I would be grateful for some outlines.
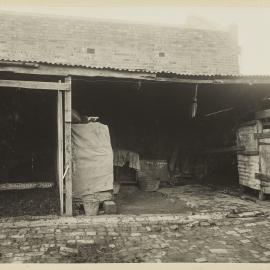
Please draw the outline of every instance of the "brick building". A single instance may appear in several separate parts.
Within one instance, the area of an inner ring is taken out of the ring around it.
[[[19,15],[6,13],[2,13],[0,19],[0,58],[15,61],[43,62],[55,64],[101,68],[123,69],[133,71],[137,70],[155,73],[164,72],[196,75],[200,74],[211,75],[221,74],[230,75],[239,73],[238,61],[239,51],[236,30],[231,28],[226,31],[209,30],[186,28],[182,26],[172,26],[150,25],[92,19],[84,19],[50,16]]]
[[[46,16],[0,13],[0,75],[1,99],[10,102],[10,113],[5,120],[14,119],[13,123],[20,123],[21,132],[16,125],[17,137],[21,145],[36,146],[27,157],[29,164],[22,165],[23,169],[29,167],[28,178],[34,182],[41,178],[39,174],[33,175],[34,160],[52,160],[43,166],[35,167],[42,170],[52,169],[52,174],[44,177],[57,183],[59,192],[60,214],[72,215],[72,181],[71,112],[74,108],[84,115],[100,117],[102,122],[109,126],[113,148],[121,147],[137,152],[142,160],[174,162],[170,167],[178,167],[177,175],[193,178],[213,171],[220,176],[215,179],[222,179],[221,175],[238,182],[236,155],[239,148],[236,144],[235,131],[238,123],[252,119],[255,111],[264,108],[262,101],[268,94],[270,80],[268,76],[240,76],[238,63],[239,51],[236,30],[231,28],[227,31],[170,26],[135,24],[113,21]],[[11,188],[15,186],[9,183],[2,183],[0,187]],[[269,188],[256,188],[262,193],[269,193]],[[11,167],[10,172],[19,171],[16,167]],[[9,159],[14,160],[12,154]]]

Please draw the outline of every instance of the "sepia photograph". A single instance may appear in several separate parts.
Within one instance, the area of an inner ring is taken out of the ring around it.
[[[69,1],[10,1],[0,0],[0,264],[124,264],[149,263],[165,265],[169,263],[202,265],[226,263],[238,264],[246,263],[263,267],[270,263],[270,6],[270,1],[252,2],[228,1],[224,3],[216,1],[105,1],[87,0]]]

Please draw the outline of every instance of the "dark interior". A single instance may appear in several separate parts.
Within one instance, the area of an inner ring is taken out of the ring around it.
[[[235,136],[238,125],[243,122],[253,119],[255,111],[262,109],[269,108],[268,91],[267,86],[259,85],[244,85],[200,84],[198,88],[197,103],[197,113],[195,118],[190,118],[196,85],[192,84],[111,79],[94,79],[75,77],[72,81],[72,105],[81,115],[99,116],[101,122],[109,126],[111,137],[112,147],[129,150],[139,153],[141,159],[166,160],[169,164],[176,149],[178,158],[173,173],[185,178],[185,181],[231,185],[238,185],[236,152],[223,153],[213,153],[212,150],[235,145]],[[55,182],[54,188],[50,189],[21,191],[0,191],[1,195],[0,208],[1,215],[9,215],[14,216],[24,214],[34,215],[57,214],[59,210],[58,194],[56,181],[56,140],[57,136],[56,121],[56,93],[49,91],[9,89],[1,88],[0,97],[1,152],[0,183]],[[127,169],[125,177],[134,177],[134,173]],[[35,78],[40,81],[47,78]]]
[[[23,181],[27,182],[36,181],[54,181],[56,141],[56,98],[55,93],[42,91],[32,90],[1,89],[0,109],[1,111],[1,153],[1,182],[8,180],[13,182]]]
[[[73,78],[73,107],[81,114],[92,116],[99,116],[101,122],[109,126],[113,148],[120,148],[138,152],[141,159],[152,159],[165,160],[169,162],[175,149],[178,148],[178,170],[188,171],[194,176],[191,180],[201,180],[218,184],[238,184],[236,156],[236,152],[222,153],[211,153],[213,149],[217,149],[236,145],[236,130],[240,123],[253,119],[255,111],[268,107],[267,95],[268,90],[266,86],[258,85],[234,85],[200,84],[198,88],[197,103],[197,114],[195,118],[191,119],[191,111],[195,90],[195,84],[185,84],[124,80],[89,80],[82,78]],[[224,110],[223,112],[215,113]]]
[[[53,188],[37,189],[7,190],[0,191],[0,202],[1,216],[34,215],[54,214],[58,213],[58,202],[56,178],[56,140],[57,136],[56,121],[56,93],[50,91],[9,89],[1,88],[0,97],[0,122],[1,128],[0,137],[0,184],[13,183],[18,183],[22,186],[27,183],[32,182],[38,183],[43,182],[53,183]]]

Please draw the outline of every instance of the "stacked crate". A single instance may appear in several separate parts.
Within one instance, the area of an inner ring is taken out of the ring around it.
[[[237,154],[238,165],[239,181],[240,184],[259,191],[259,198],[264,200],[264,194],[270,194],[270,134],[269,123],[265,117],[265,110],[264,113],[258,112],[256,115],[257,120],[252,121],[242,124],[239,128],[237,134],[237,142],[238,146],[244,146],[244,150]]]
[[[244,146],[245,150],[238,152],[237,158],[238,162],[239,184],[255,189],[260,190],[260,181],[255,178],[255,174],[260,172],[259,166],[260,164],[259,147],[258,140],[255,139],[254,136],[255,133],[259,133],[263,130],[260,121],[252,121],[245,123],[239,127],[237,135],[237,144],[240,146]]]

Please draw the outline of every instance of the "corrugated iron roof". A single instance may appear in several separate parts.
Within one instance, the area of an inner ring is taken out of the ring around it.
[[[101,67],[88,65],[77,65],[65,64],[58,62],[38,61],[18,60],[13,60],[4,58],[0,58],[0,66],[3,65],[9,65],[9,63],[13,63],[15,64],[17,63],[21,65],[22,64],[25,66],[30,66],[30,64],[36,65],[37,68],[40,64],[59,66],[66,67],[76,67],[93,69],[98,70],[104,70],[119,71],[139,73],[156,74],[159,76],[165,75],[164,76],[186,77],[190,77],[195,78],[193,77],[215,78],[215,77],[222,78],[263,78],[270,78],[270,74],[229,74],[215,73],[211,74],[197,73],[178,73],[167,71],[169,72],[163,71],[165,70],[155,72],[151,70],[141,69],[131,69],[117,68],[109,66],[105,66]]]
[[[100,66],[72,64],[67,64],[59,62],[37,61],[33,61],[26,59],[27,60],[17,59],[16,60],[5,58],[0,58],[0,65],[8,65],[8,62],[16,63],[21,64],[26,63],[37,64],[37,68],[39,64],[51,65],[67,67],[76,67],[93,69],[100,70],[107,70],[118,71],[144,73],[155,74],[159,74],[181,76],[193,76],[197,77],[202,76],[212,77],[219,76],[239,77],[244,76],[240,74],[213,73],[206,73],[208,74],[202,73],[179,73],[163,70],[158,70],[156,71],[144,69],[119,68],[114,67],[110,66]],[[247,76],[268,76],[266,75],[244,75]]]

